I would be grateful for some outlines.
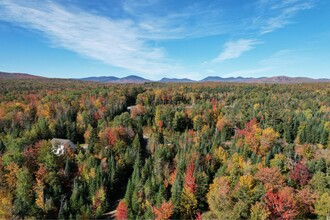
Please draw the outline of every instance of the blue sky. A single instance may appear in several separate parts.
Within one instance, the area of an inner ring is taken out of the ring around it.
[[[235,77],[239,76],[252,77],[285,75],[290,76],[305,76],[315,78],[330,78],[330,1],[325,0],[179,0],[49,0],[0,0],[0,71],[23,72],[49,77],[72,78],[109,75],[121,77],[133,74],[152,79],[159,79],[163,77],[185,77],[197,80],[210,76]]]

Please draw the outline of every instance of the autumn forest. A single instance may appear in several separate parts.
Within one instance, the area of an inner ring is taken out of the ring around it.
[[[0,218],[73,219],[107,218],[122,219],[314,219],[330,219],[330,83],[282,84],[214,83],[164,83],[150,82],[142,84],[113,84],[44,78],[46,79],[0,79]],[[73,145],[63,144],[63,151],[56,151],[62,140]],[[53,140],[61,140],[55,145]]]

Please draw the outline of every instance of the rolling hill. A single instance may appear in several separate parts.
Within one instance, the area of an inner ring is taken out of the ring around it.
[[[203,79],[198,81],[192,80],[188,78],[167,78],[165,77],[160,80],[155,80],[155,81],[144,78],[139,76],[132,75],[120,78],[115,76],[85,77],[87,78],[71,79],[74,80],[89,81],[93,82],[106,83],[137,83],[137,84],[149,82],[170,83],[182,83],[205,82],[219,82],[242,83],[268,83],[283,84],[306,83],[330,82],[330,79],[322,78],[324,79],[316,79],[305,77],[291,77],[285,76],[263,77],[256,78],[248,77],[230,77],[226,78],[218,76],[208,76]],[[16,73],[0,72],[0,79],[45,79],[47,78],[30,74],[22,73]]]
[[[196,82],[196,81],[186,78],[178,79],[180,78],[167,78],[165,77],[158,81],[159,82],[166,83],[175,82],[179,83],[190,82]]]
[[[12,73],[4,72],[0,72],[0,78],[5,79],[38,79],[47,78],[45,77],[37,76],[29,74],[23,73]]]

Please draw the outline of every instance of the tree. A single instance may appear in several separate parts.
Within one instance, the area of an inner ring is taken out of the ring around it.
[[[304,188],[302,189],[297,191],[296,194],[297,203],[299,208],[299,215],[302,219],[306,214],[310,213],[312,213],[314,212],[314,208],[313,206],[317,197],[317,195],[310,191],[309,188]]]
[[[28,215],[30,214],[31,216],[32,212],[33,206],[32,207],[33,202],[32,185],[33,181],[32,177],[27,168],[22,168],[18,171],[17,176],[17,186],[15,191],[16,197],[15,201],[14,202],[14,213],[19,216],[23,218]]]
[[[13,218],[12,217],[12,201],[13,197],[11,193],[7,190],[3,189],[0,188],[0,218],[9,219]]]
[[[124,220],[128,219],[128,213],[127,206],[125,200],[121,200],[116,209],[116,219],[119,220]]]
[[[177,131],[183,132],[186,128],[187,124],[186,121],[186,117],[184,113],[185,112],[175,112],[175,113],[172,124],[173,124],[173,128],[176,132]]]
[[[270,213],[264,204],[260,202],[257,202],[251,207],[250,212],[250,219],[253,220],[265,220],[269,218]]]
[[[193,120],[193,127],[196,131],[200,131],[202,129],[203,123],[203,118],[199,115],[198,115],[194,117]]]
[[[327,193],[323,193],[320,198],[316,201],[315,206],[315,213],[319,216],[329,219],[330,217],[330,195]]]
[[[195,167],[195,163],[193,162],[191,162],[187,168],[185,177],[185,181],[184,188],[189,192],[193,194],[195,191],[196,186],[194,174]]]
[[[285,187],[277,191],[271,190],[267,192],[263,198],[266,204],[268,209],[271,212],[270,217],[274,219],[294,219],[298,216],[299,212],[299,209],[297,205],[297,202],[294,197],[294,192],[293,188],[287,187]]]
[[[306,164],[301,161],[297,162],[294,167],[290,172],[290,179],[294,180],[295,182],[301,186],[308,184],[310,177],[311,176],[306,165]]]
[[[277,189],[281,188],[284,184],[284,178],[278,169],[279,168],[270,168],[266,167],[261,169],[260,169],[256,175],[255,174],[256,179],[264,183],[264,186],[266,190]]]
[[[260,151],[262,155],[265,155],[273,145],[274,141],[279,138],[279,133],[274,131],[274,129],[269,127],[263,130],[260,138]]]
[[[94,213],[96,217],[98,217],[103,213],[105,206],[104,201],[105,203],[106,193],[103,186],[101,186],[92,197],[92,207],[93,213]]]
[[[321,195],[326,192],[330,192],[330,184],[329,177],[326,176],[323,172],[317,171],[313,176],[311,180],[309,182],[309,184],[308,184],[313,191],[319,193],[317,194]]]
[[[173,207],[174,207],[171,201],[167,202],[163,202],[160,208],[154,207],[152,209],[153,214],[156,215],[156,220],[166,220],[170,218],[172,216],[173,212]]]
[[[197,204],[197,200],[193,192],[189,191],[191,189],[187,188],[184,188],[181,196],[180,205],[180,213],[183,219],[193,219],[193,218],[196,214]]]
[[[17,173],[19,169],[18,165],[14,162],[10,162],[6,167],[5,165],[5,170],[7,170],[7,172],[4,176],[7,184],[9,188],[9,190],[13,191],[16,187],[17,181]]]
[[[227,177],[218,177],[214,179],[212,184],[210,185],[210,189],[206,197],[211,211],[214,215],[215,217],[220,219],[222,218],[226,219],[230,219],[232,215],[231,211],[234,205],[234,204],[230,195],[231,191],[230,185]]]

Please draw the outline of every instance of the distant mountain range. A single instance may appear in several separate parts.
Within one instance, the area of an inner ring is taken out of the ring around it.
[[[133,75],[129,75],[131,76],[128,76],[121,78],[116,77],[112,76],[91,77],[83,78],[77,80],[88,81],[100,82],[115,83],[140,83],[151,82],[151,80],[145,79],[141,77]]]
[[[160,82],[165,83],[176,82],[185,83],[190,82],[194,82],[196,81],[186,78],[179,79],[177,78],[163,78],[157,82]]]
[[[284,84],[301,83],[324,82],[330,82],[330,79],[316,79],[304,77],[290,77],[284,76],[264,77],[254,78],[250,77],[246,78],[242,77],[234,77],[224,78],[217,76],[209,76],[199,81],[195,81],[187,78],[163,78],[158,81],[154,81],[133,75],[122,78],[119,78],[111,76],[93,77],[83,78],[78,80],[89,81],[99,82],[116,83],[142,83],[149,82],[172,83],[180,83],[203,82],[225,82],[248,83],[277,83]]]
[[[163,78],[157,81],[154,81],[147,79],[135,75],[132,75],[121,78],[110,76],[91,77],[76,79],[72,79],[75,80],[88,81],[104,83],[144,83],[149,82],[172,83],[180,83],[203,82],[225,82],[248,83],[274,83],[285,84],[302,83],[325,82],[330,82],[330,79],[322,78],[324,79],[316,79],[304,77],[290,77],[284,76],[264,77],[254,78],[250,77],[244,78],[246,77],[232,77],[224,78],[217,76],[209,76],[199,81],[195,81],[187,78]],[[42,77],[24,73],[14,73],[0,72],[0,79],[41,79],[47,77]]]
[[[0,72],[0,80],[1,78],[4,79],[39,79],[44,78],[46,77],[42,77],[29,74],[23,73],[14,73]]]

